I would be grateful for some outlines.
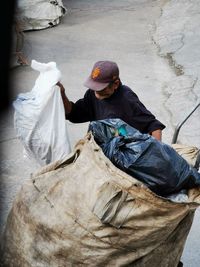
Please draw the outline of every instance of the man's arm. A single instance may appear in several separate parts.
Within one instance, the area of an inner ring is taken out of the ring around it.
[[[61,95],[65,111],[65,114],[69,114],[71,112],[72,108],[72,104],[67,97],[65,93],[65,89],[63,85],[59,82],[57,84],[60,88]]]
[[[158,129],[159,130],[156,130],[150,133],[151,135],[159,141],[161,141],[162,137],[162,130]]]

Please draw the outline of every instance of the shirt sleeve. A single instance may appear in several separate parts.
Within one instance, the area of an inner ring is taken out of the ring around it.
[[[80,99],[74,103],[72,101],[72,109],[70,113],[66,115],[66,119],[74,123],[81,123],[86,122],[91,120],[92,116],[92,107],[91,107],[89,91],[87,91],[82,99]]]
[[[158,120],[155,117],[145,106],[139,99],[135,93],[131,92],[131,95],[129,95],[129,102],[131,106],[132,113],[133,119],[134,117],[134,122],[139,130],[143,133],[150,133],[154,131],[159,129],[162,130],[165,128],[165,125],[163,124]]]

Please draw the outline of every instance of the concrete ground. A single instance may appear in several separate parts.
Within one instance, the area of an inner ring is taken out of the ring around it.
[[[89,74],[95,61],[106,59],[116,61],[120,69],[120,76],[123,83],[131,87],[150,111],[167,126],[163,133],[163,141],[170,144],[175,126],[189,113],[199,100],[199,63],[196,48],[200,42],[200,37],[197,33],[198,23],[198,15],[200,8],[195,1],[183,1],[180,9],[181,1],[153,0],[124,0],[99,1],[89,0],[82,1],[62,0],[68,12],[59,25],[53,28],[37,31],[26,32],[23,51],[30,63],[34,59],[43,62],[55,61],[62,74],[62,82],[66,88],[66,93],[71,100],[75,100],[83,96],[85,90],[83,83]],[[29,160],[23,157],[23,148],[16,136],[13,126],[13,108],[11,107],[1,118],[0,138],[2,155],[1,164],[2,179],[0,193],[2,207],[1,234],[5,225],[7,216],[16,193],[24,182],[38,167]],[[182,259],[185,267],[198,267],[200,260],[199,248],[200,242],[200,233],[199,224],[200,212],[197,210],[192,228],[187,240]],[[20,92],[27,92],[31,90],[38,75],[30,66],[17,66],[11,69],[11,79],[13,83],[13,101]],[[180,131],[179,142],[200,147],[199,132],[200,128],[199,111],[197,111]],[[67,123],[69,133],[72,146],[86,134],[88,124],[75,124]]]

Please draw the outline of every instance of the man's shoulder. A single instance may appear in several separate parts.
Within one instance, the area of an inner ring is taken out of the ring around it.
[[[129,87],[126,85],[122,84],[120,87],[120,91],[123,95],[128,97],[129,98],[138,98],[138,97],[134,91]]]
[[[94,96],[94,91],[90,89],[87,89],[85,93],[84,98],[93,98]]]

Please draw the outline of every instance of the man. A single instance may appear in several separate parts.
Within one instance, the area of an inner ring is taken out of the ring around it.
[[[70,101],[65,94],[65,90],[63,86],[60,82],[57,84],[60,88],[66,115],[66,119],[72,122],[76,123],[113,118],[118,118],[124,121],[131,126],[143,133],[148,133],[158,140],[161,140],[162,131],[165,127],[161,122],[157,120],[153,114],[149,111],[146,108],[140,101],[136,94],[128,87],[122,84],[119,77],[119,70],[117,64],[111,61],[97,61],[95,64],[89,77],[84,84],[88,88],[83,98],[74,103]]]

